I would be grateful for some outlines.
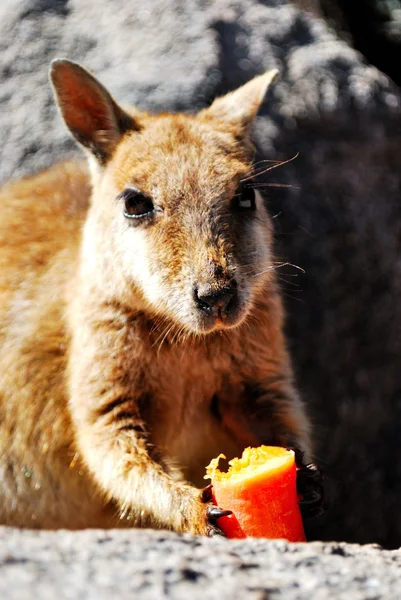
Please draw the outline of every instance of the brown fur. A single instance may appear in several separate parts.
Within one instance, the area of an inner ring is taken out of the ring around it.
[[[271,222],[259,196],[255,216],[233,215],[231,204],[241,179],[252,171],[248,127],[258,109],[272,76],[261,76],[195,116],[163,114],[155,116],[132,110],[123,111],[93,77],[73,63],[58,61],[53,68],[52,79],[66,124],[89,154],[91,173],[79,162],[64,163],[36,176],[7,186],[1,191],[0,250],[0,478],[1,484],[0,523],[24,526],[76,528],[145,525],[203,534],[208,530],[205,508],[198,493],[206,463],[217,454],[238,455],[246,445],[265,443],[296,446],[310,452],[308,426],[302,405],[293,386],[291,367],[283,336],[283,312],[274,271]],[[194,306],[193,285],[217,291],[235,276],[238,286],[238,309],[227,319],[210,319]],[[131,184],[149,196],[160,209],[149,222],[130,224],[123,216],[119,194]]]

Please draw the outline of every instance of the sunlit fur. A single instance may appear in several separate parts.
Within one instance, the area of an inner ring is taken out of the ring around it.
[[[253,214],[236,214],[231,203],[240,183],[252,170],[252,149],[247,132],[272,76],[261,76],[195,116],[163,114],[156,116],[131,110],[131,129],[103,87],[79,67],[65,61],[53,68],[53,81],[67,125],[90,155],[90,173],[82,162],[63,163],[33,177],[6,186],[0,193],[2,216],[0,223],[0,522],[19,526],[80,528],[142,525],[205,534],[209,527],[199,492],[206,463],[222,451],[229,457],[239,454],[245,446],[266,443],[297,446],[310,453],[309,424],[295,388],[283,334],[283,313],[273,257],[271,223],[260,195]],[[192,295],[196,282],[217,288],[232,277],[238,282],[238,308],[224,319],[210,318],[199,310]],[[158,210],[153,220],[132,225],[124,216],[120,193],[131,184],[150,196]]]

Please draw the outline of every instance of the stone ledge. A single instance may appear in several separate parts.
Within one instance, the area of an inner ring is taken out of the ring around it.
[[[361,546],[342,543],[328,543],[290,544],[284,541],[269,541],[257,539],[242,541],[230,541],[219,538],[210,539],[150,530],[89,530],[78,532],[63,531],[51,532],[21,530],[3,527],[0,531],[0,598],[11,600],[27,600],[33,598],[43,600],[104,600],[112,598],[141,600],[167,598],[177,600],[198,599],[291,600],[343,600],[400,599],[401,551],[385,551],[376,546]]]

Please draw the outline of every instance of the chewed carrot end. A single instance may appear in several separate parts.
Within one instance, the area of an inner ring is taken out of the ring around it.
[[[294,451],[272,446],[261,446],[257,448],[246,448],[240,458],[235,458],[229,461],[229,468],[226,473],[219,470],[219,460],[226,457],[222,454],[212,460],[206,469],[205,478],[212,479],[214,499],[217,505],[224,509],[233,510],[233,515],[219,519],[219,525],[228,537],[248,537],[284,538],[293,541],[305,541],[305,537],[296,488],[296,468]]]

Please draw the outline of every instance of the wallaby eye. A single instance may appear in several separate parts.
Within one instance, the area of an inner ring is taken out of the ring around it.
[[[255,196],[255,192],[253,188],[249,186],[240,186],[233,198],[232,203],[233,208],[240,210],[256,210]]]
[[[128,219],[139,219],[150,216],[154,211],[154,205],[150,198],[135,188],[128,188],[122,192],[119,197],[123,203],[123,214]]]

